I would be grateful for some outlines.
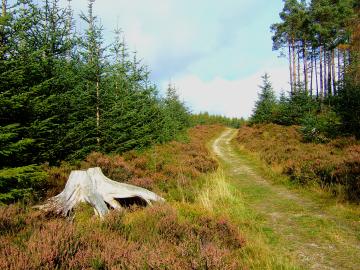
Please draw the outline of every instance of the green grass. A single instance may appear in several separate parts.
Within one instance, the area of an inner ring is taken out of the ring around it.
[[[273,230],[264,223],[265,219],[248,205],[244,196],[246,192],[239,190],[237,186],[233,184],[224,170],[221,167],[216,173],[206,176],[206,183],[203,189],[199,193],[197,202],[200,206],[217,215],[224,215],[229,217],[239,228],[246,237],[246,245],[238,255],[241,261],[251,269],[300,269],[296,264],[291,256],[284,254],[280,251],[279,242],[279,238]]]
[[[230,145],[225,143],[235,136],[236,131],[229,131],[229,135],[219,143],[223,155],[219,160],[223,171],[222,175],[227,181],[230,189],[233,193],[236,200],[231,203],[220,206],[219,211],[227,211],[233,220],[239,224],[251,241],[251,247],[258,250],[262,247],[262,252],[256,256],[256,262],[252,263],[253,256],[249,262],[253,269],[263,269],[265,261],[269,261],[268,269],[288,269],[279,267],[276,263],[281,262],[290,269],[298,265],[302,268],[308,268],[323,269],[327,267],[332,267],[336,269],[355,269],[360,263],[360,245],[359,241],[360,209],[355,205],[345,203],[341,204],[324,193],[313,188],[302,189],[284,176],[273,171],[262,162],[254,155],[242,148],[233,140]]]

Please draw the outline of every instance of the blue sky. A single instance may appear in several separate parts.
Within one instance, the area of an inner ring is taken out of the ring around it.
[[[110,41],[113,29],[118,25],[124,32],[126,40],[131,50],[136,50],[139,56],[152,72],[152,79],[163,92],[170,80],[176,85],[179,95],[194,112],[205,111],[229,116],[248,117],[251,113],[255,101],[257,97],[258,86],[261,82],[261,76],[265,71],[270,74],[275,90],[279,92],[287,89],[288,74],[286,58],[278,58],[278,53],[272,51],[271,35],[269,28],[271,24],[278,21],[278,16],[283,4],[281,0],[129,0],[97,0],[94,5],[94,10],[104,27],[106,39]],[[72,0],[76,16],[82,10],[87,11],[87,0]],[[78,30],[85,26],[80,25]]]

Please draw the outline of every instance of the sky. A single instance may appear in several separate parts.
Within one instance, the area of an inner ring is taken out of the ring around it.
[[[143,62],[151,71],[151,78],[163,94],[170,81],[176,86],[179,96],[194,113],[206,111],[231,117],[249,117],[252,112],[258,93],[262,75],[266,72],[270,75],[276,93],[288,89],[288,68],[286,59],[278,57],[279,53],[272,51],[271,33],[269,29],[271,24],[279,21],[278,14],[282,8],[282,0],[129,0],[97,0],[94,5],[94,11],[104,28],[105,39],[110,42],[113,37],[113,31],[118,25],[123,31],[128,45],[131,50],[136,51]],[[72,3],[77,21],[80,10],[87,11],[87,0],[73,0]],[[79,30],[86,25],[78,25]]]

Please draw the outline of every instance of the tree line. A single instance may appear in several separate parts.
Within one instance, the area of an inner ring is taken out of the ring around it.
[[[280,13],[281,22],[273,24],[271,28],[273,35],[273,50],[280,50],[282,56],[287,56],[289,63],[289,81],[290,87],[288,94],[282,93],[278,99],[274,92],[268,75],[264,75],[258,100],[255,106],[251,120],[252,123],[264,123],[271,122],[284,125],[301,125],[306,140],[322,142],[327,141],[328,137],[332,137],[342,134],[360,136],[360,70],[359,60],[360,44],[359,39],[360,21],[359,2],[351,0],[315,0],[309,1],[285,0],[283,9]]]
[[[0,33],[0,201],[9,201],[23,197],[36,187],[45,177],[38,165],[46,162],[53,166],[64,160],[80,160],[92,151],[110,153],[142,148],[155,143],[161,143],[174,139],[190,124],[189,111],[179,99],[174,88],[170,86],[165,97],[160,96],[156,87],[149,79],[149,70],[141,61],[135,52],[130,52],[120,28],[114,30],[114,41],[110,44],[104,44],[103,29],[93,11],[95,0],[88,0],[88,11],[81,14],[80,19],[87,29],[81,32],[76,29],[76,20],[73,13],[71,0],[67,1],[67,6],[61,6],[59,0],[46,0],[42,1],[24,0],[11,1],[1,0]]]
[[[273,34],[273,46],[274,50],[281,50],[283,55],[287,56],[289,62],[290,86],[293,93],[297,88],[301,88],[310,94],[322,99],[328,96],[337,95],[337,84],[344,78],[344,74],[352,60],[352,56],[350,52],[350,45],[352,38],[352,30],[350,26],[356,18],[355,1],[351,0],[313,0],[309,2],[304,0],[299,1],[295,0],[285,0],[283,9],[280,14],[281,22],[273,24],[271,27]]]
[[[192,114],[190,118],[192,120],[190,121],[193,126],[198,125],[208,125],[219,124],[234,128],[239,128],[246,123],[246,120],[242,118],[232,117],[228,117],[221,115],[216,115],[210,114],[207,112],[201,112],[196,114]]]

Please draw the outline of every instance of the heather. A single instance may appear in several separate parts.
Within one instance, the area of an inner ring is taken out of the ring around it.
[[[128,205],[123,212],[112,211],[102,222],[95,216],[90,206],[85,204],[78,206],[69,218],[60,218],[49,213],[45,213],[19,203],[0,207],[0,269],[206,269],[237,269],[245,267],[239,255],[245,244],[245,238],[236,226],[227,215],[215,213],[196,203],[196,198],[204,184],[204,174],[214,172],[218,166],[217,162],[211,157],[206,147],[206,143],[223,129],[221,126],[198,126],[189,130],[187,142],[174,141],[163,145],[157,145],[142,151],[131,151],[121,155],[107,155],[93,152],[84,161],[72,164],[63,162],[60,167],[47,167],[47,196],[51,196],[59,192],[64,187],[69,172],[73,169],[100,166],[106,175],[114,180],[130,183],[156,191],[166,198],[168,202],[148,207],[132,204]]]
[[[264,125],[244,126],[239,131],[237,137],[237,142],[247,150],[257,155],[274,170],[289,176],[291,180],[302,185],[317,185],[329,191],[340,198],[357,201],[360,199],[360,148],[359,143],[354,137],[340,137],[330,140],[326,143],[312,143],[306,142],[298,126],[282,126],[274,124],[266,124]]]

